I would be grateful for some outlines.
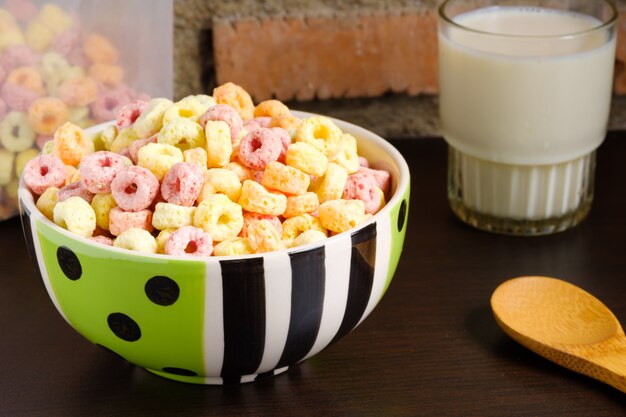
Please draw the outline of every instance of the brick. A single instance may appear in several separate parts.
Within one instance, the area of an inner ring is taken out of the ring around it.
[[[232,80],[247,89],[256,100],[275,97],[281,100],[300,100],[378,96],[390,91],[396,93],[404,92],[413,95],[424,93],[434,94],[437,90],[437,61],[436,17],[434,9],[425,11],[385,12],[340,12],[303,17],[275,17],[257,18],[247,17],[234,21],[219,18],[213,21],[213,47],[217,84]]]

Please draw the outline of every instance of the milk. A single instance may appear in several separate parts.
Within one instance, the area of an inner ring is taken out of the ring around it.
[[[461,14],[454,18],[455,23],[475,30],[470,32],[448,24],[439,34],[440,74],[440,113],[443,135],[456,154],[455,163],[467,165],[460,168],[463,204],[478,212],[497,217],[538,220],[559,217],[577,208],[586,193],[581,187],[586,186],[585,174],[592,163],[591,154],[604,140],[609,113],[616,38],[607,30],[589,30],[601,25],[597,19],[573,12],[527,7],[489,7]],[[509,36],[490,35],[486,32]]]

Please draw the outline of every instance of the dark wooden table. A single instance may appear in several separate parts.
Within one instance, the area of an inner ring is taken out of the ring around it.
[[[66,324],[48,299],[43,285],[36,277],[25,248],[18,218],[0,223],[0,416],[258,416],[262,415],[307,416],[611,416],[626,415],[626,395],[603,384],[561,368],[516,344],[497,327],[489,307],[490,293],[505,279],[523,275],[549,275],[569,280],[601,298],[626,324],[626,132],[613,132],[599,150],[595,202],[590,215],[578,228],[552,236],[536,238],[517,238],[488,234],[465,226],[450,213],[446,197],[446,146],[441,139],[409,140],[393,142],[405,156],[412,170],[412,194],[409,225],[403,255],[390,289],[368,319],[350,335],[308,361],[273,379],[236,386],[193,386],[164,379],[133,366],[89,343]]]

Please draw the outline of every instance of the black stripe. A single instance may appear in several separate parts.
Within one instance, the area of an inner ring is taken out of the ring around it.
[[[33,265],[38,277],[39,277],[43,283],[43,279],[36,254],[33,233],[37,233],[37,230],[32,230],[31,225],[31,214],[23,201],[20,205],[20,209],[22,210],[20,218],[22,226],[23,235],[25,239],[28,253],[31,259]]]
[[[246,260],[220,261],[222,276],[223,298],[224,342],[224,357],[221,375],[225,383],[238,381],[240,376],[255,373],[261,362],[264,350],[266,321],[265,288],[263,258],[255,258]]]
[[[351,331],[357,324],[361,318],[368,304],[373,285],[376,253],[376,223],[373,223],[352,234],[352,252],[348,294],[346,310],[340,328],[331,343],[333,343]]]
[[[313,346],[317,337],[322,317],[325,286],[325,251],[323,246],[312,250],[290,254],[291,268],[292,272],[291,307],[290,320],[287,339],[284,350],[276,368],[292,365],[304,358]]]

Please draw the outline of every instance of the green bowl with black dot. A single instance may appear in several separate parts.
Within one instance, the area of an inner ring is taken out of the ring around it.
[[[410,185],[409,170],[401,154],[385,140],[368,130],[334,119],[339,128],[357,137],[360,154],[368,159],[372,167],[388,170],[392,176],[391,197],[383,209],[358,227],[313,244],[270,253],[232,257],[190,258],[144,254],[103,245],[72,234],[46,219],[35,206],[32,195],[22,183],[19,192],[21,218],[25,237],[32,260],[54,305],[66,321],[88,340],[157,375],[180,381],[204,384],[216,384],[248,382],[280,373],[315,354],[353,330],[375,307],[389,286],[401,254],[406,230]]]

